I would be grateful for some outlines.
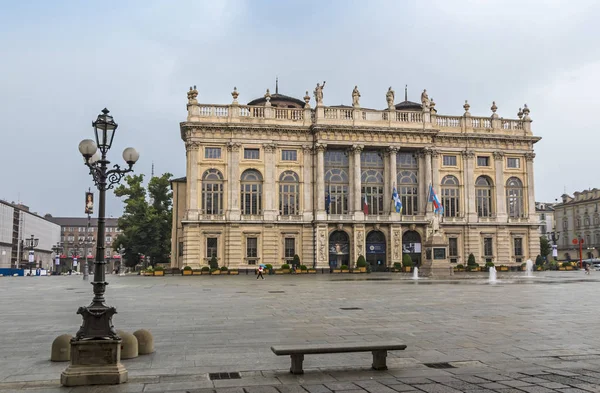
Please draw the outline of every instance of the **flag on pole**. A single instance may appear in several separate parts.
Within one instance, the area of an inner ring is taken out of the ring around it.
[[[402,204],[401,199],[398,194],[397,191],[396,187],[394,185],[393,189],[392,198],[394,202],[395,208],[397,213],[400,213],[402,209]]]
[[[368,213],[368,207],[367,198],[366,194],[364,195],[363,210],[364,214],[367,215]]]
[[[331,197],[330,194],[329,189],[328,191],[325,200],[325,209],[327,214],[331,213],[330,212]]]
[[[434,208],[434,212],[439,214],[443,214],[444,210],[444,209],[435,192],[433,188],[432,184],[430,184],[429,193],[429,202],[432,202]]]

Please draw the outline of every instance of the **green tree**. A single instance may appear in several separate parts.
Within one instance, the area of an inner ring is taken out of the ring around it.
[[[403,267],[413,267],[414,265],[414,264],[410,255],[408,254],[404,254],[403,257],[403,261],[402,263]]]
[[[547,257],[551,252],[551,246],[548,240],[545,236],[541,236],[540,239],[540,253],[542,257],[547,258]]]
[[[148,257],[151,264],[162,263],[169,263],[170,255],[172,204],[172,195],[169,182],[171,174],[166,173],[159,177],[154,177],[150,180],[147,192],[143,185],[144,175],[132,175],[125,178],[126,184],[119,185],[115,190],[115,195],[124,199],[124,214],[119,218],[118,225],[121,232],[112,245],[115,250],[122,246],[125,250],[124,254],[127,267],[139,264],[141,255]],[[149,193],[150,199],[146,198]]]
[[[476,265],[476,261],[473,253],[470,253],[468,257],[467,265],[470,266],[474,266]]]

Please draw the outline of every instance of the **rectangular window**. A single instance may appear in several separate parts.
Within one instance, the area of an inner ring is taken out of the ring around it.
[[[485,167],[489,166],[489,157],[487,156],[477,156],[477,166],[480,166]]]
[[[514,254],[516,257],[523,256],[522,239],[523,238],[515,238],[513,239],[514,245]]]
[[[93,232],[93,228],[91,226],[89,227],[88,228],[88,232]]]
[[[540,214],[540,219],[541,221],[545,221],[546,219],[546,215],[543,213]]]
[[[449,258],[451,263],[457,263],[458,261],[458,238],[449,238]]]
[[[568,230],[568,222],[569,221],[565,220],[563,222],[563,230]]]
[[[297,161],[297,151],[295,150],[282,150],[282,161]]]
[[[178,248],[178,252],[179,256],[183,256],[184,254],[184,244],[183,242],[179,242]]]
[[[205,150],[205,158],[208,159],[220,159],[221,157],[221,148],[211,147],[206,147]]]
[[[457,157],[454,155],[444,155],[443,158],[443,166],[457,166]]]
[[[207,258],[218,257],[218,253],[217,248],[218,242],[217,238],[207,238],[206,241],[206,254]]]
[[[244,151],[244,159],[259,159],[260,155],[259,154],[259,149],[255,149],[245,148]]]
[[[507,158],[507,167],[510,168],[520,168],[520,159],[518,158]]]
[[[110,243],[111,241],[111,237],[110,236],[106,236],[105,241],[106,239],[106,243]]]
[[[295,254],[295,238],[285,238],[285,258],[291,260],[292,260]]]
[[[257,258],[257,241],[258,239],[254,237],[248,237],[246,241],[246,257],[249,258]]]
[[[492,257],[493,255],[493,247],[492,243],[493,239],[491,238],[484,238],[484,256],[487,257]]]

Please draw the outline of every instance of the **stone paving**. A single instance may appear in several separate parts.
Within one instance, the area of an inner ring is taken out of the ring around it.
[[[68,364],[49,362],[51,341],[57,336],[66,333],[74,334],[82,321],[75,309],[92,301],[91,286],[79,276],[0,278],[0,392],[84,392],[305,393],[353,392],[386,393],[415,391],[422,392],[600,392],[600,335],[596,329],[600,321],[596,296],[600,273],[585,277],[583,272],[543,272],[528,280],[519,273],[499,274],[499,283],[489,284],[483,274],[445,280],[424,279],[415,281],[402,274],[267,276],[265,280],[257,280],[252,275],[171,277],[108,276],[107,301],[119,310],[113,321],[117,328],[132,332],[140,328],[149,329],[155,336],[157,353],[123,361],[129,372],[129,382],[124,385],[68,388],[60,387],[59,376]],[[304,363],[305,375],[289,375],[290,358],[273,355],[269,346],[277,344],[379,341],[386,339],[401,340],[408,346],[406,350],[388,353],[388,371],[370,371],[371,353],[320,355],[306,355]],[[208,372],[240,372],[241,379],[209,380]],[[451,368],[429,368],[428,363],[448,363]]]

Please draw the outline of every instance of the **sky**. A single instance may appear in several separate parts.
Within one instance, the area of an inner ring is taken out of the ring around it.
[[[535,200],[552,202],[563,194],[598,187],[597,172],[600,162],[596,147],[600,137],[593,115],[599,107],[600,71],[600,1],[524,0],[335,1],[189,0],[168,1],[0,1],[0,199],[23,203],[41,215],[84,216],[84,192],[94,185],[77,148],[82,139],[93,138],[92,122],[106,106],[119,125],[108,159],[122,165],[121,150],[134,146],[141,154],[134,171],[150,177],[152,164],[156,175],[168,172],[176,177],[185,176],[185,151],[178,124],[186,119],[187,89],[196,84],[200,103],[229,104],[234,85],[239,90],[241,104],[263,95],[267,87],[273,91],[278,76],[280,93],[300,98],[325,79],[324,105],[351,104],[351,90],[358,84],[363,107],[384,108],[387,88],[392,85],[399,101],[407,84],[409,100],[418,102],[424,88],[434,100],[439,114],[462,115],[464,100],[468,99],[472,116],[489,116],[492,101],[496,101],[499,116],[512,119],[526,102],[531,111],[533,134],[544,138],[535,145]],[[107,199],[107,215],[117,217],[122,213],[122,201],[109,192]]]

